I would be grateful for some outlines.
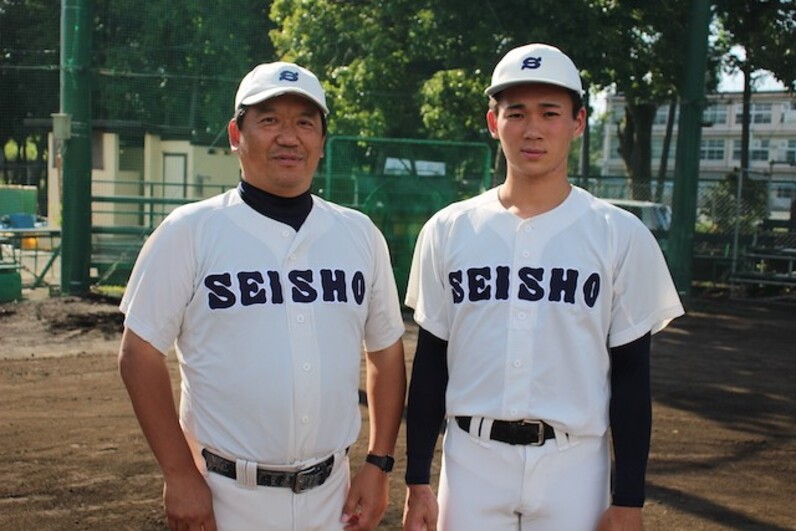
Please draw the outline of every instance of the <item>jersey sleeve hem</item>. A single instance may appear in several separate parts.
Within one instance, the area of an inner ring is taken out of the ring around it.
[[[440,339],[447,341],[449,340],[448,330],[438,323],[431,320],[420,311],[414,311],[413,317],[416,324]]]
[[[652,314],[646,319],[638,323],[630,328],[617,333],[610,334],[608,346],[611,348],[627,344],[638,339],[647,333],[655,334],[663,329],[674,319],[684,314],[684,310],[681,304],[677,304],[666,308],[662,309]]]
[[[385,336],[388,338],[384,343],[380,342],[373,344],[366,344],[365,347],[367,352],[377,352],[385,349],[391,346],[401,338],[405,332],[405,326],[402,325],[394,330],[392,334]]]
[[[165,356],[167,352],[174,342],[162,337],[158,337],[157,333],[149,327],[134,317],[127,315],[124,321],[124,326],[132,331],[142,339],[149,343],[162,354]]]

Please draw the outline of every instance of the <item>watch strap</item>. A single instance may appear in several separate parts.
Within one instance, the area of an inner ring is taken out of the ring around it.
[[[381,456],[379,455],[369,453],[366,457],[365,461],[376,466],[382,470],[383,472],[388,473],[392,471],[394,464],[394,459],[392,456],[388,455]]]

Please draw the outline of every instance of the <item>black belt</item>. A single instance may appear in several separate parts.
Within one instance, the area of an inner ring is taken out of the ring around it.
[[[531,445],[540,446],[544,444],[546,440],[555,438],[555,432],[553,427],[542,421],[531,421],[527,420],[511,421],[494,420],[491,429],[489,436],[490,439],[514,445]],[[460,428],[465,431],[469,432],[472,417],[460,417],[456,416],[456,421]]]
[[[321,485],[327,480],[331,473],[334,462],[334,454],[324,461],[310,467],[294,472],[279,471],[257,468],[257,486],[290,488],[295,493],[299,493]],[[237,479],[236,466],[235,462],[217,455],[203,448],[202,454],[205,459],[208,471],[214,472],[232,479]]]

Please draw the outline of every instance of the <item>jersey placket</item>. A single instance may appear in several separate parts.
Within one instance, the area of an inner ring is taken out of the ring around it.
[[[320,416],[320,401],[318,395],[321,389],[320,358],[316,336],[314,303],[295,302],[289,293],[285,293],[289,341],[293,370],[293,414],[292,461],[314,453],[314,448],[318,435]],[[296,235],[284,258],[282,276],[287,279],[290,271],[312,269],[307,263],[306,254],[302,252],[302,242],[307,240],[301,235]],[[291,235],[292,231],[284,230]]]
[[[519,272],[524,267],[537,267],[540,255],[538,237],[531,220],[525,220],[517,226],[513,243],[511,273],[512,279],[510,291],[511,308],[506,343],[506,385],[504,393],[503,413],[506,419],[516,419],[520,416],[525,416],[531,400],[530,384],[537,344],[534,332],[538,318],[538,303],[523,300],[518,297],[520,281]]]

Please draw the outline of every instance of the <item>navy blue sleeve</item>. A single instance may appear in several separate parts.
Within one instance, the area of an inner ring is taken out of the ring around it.
[[[646,335],[631,343],[610,349],[611,371],[610,421],[614,450],[613,506],[643,507],[645,499],[645,477],[650,445],[652,413],[651,409],[650,360],[651,334]]]
[[[407,466],[405,480],[408,485],[429,484],[431,466],[437,441],[445,415],[445,393],[448,380],[447,357],[447,342],[420,327],[409,388],[407,410]]]

